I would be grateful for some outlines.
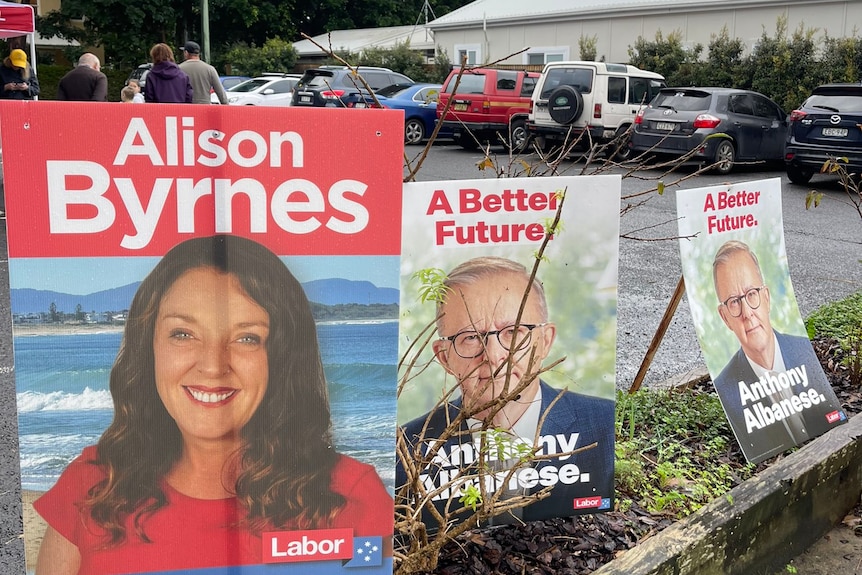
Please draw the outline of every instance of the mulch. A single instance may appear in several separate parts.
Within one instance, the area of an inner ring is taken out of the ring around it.
[[[652,514],[634,503],[629,510],[532,522],[518,526],[509,525],[470,531],[443,549],[437,568],[425,575],[578,575],[587,575],[614,559],[617,554],[633,547],[674,523],[674,518]],[[838,398],[849,417],[862,411],[862,386],[852,384],[849,369],[841,363],[844,353],[835,341],[824,339],[813,340],[814,348]],[[734,442],[730,457],[744,463],[743,455]],[[705,382],[695,392],[712,393],[711,382]],[[756,471],[760,472],[782,456],[758,464]]]

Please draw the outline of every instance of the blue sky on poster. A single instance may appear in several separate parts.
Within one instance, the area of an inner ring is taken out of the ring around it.
[[[160,257],[95,258],[33,258],[9,259],[11,289],[26,288],[46,290],[77,295],[84,295],[108,289],[119,287],[142,280],[158,261]],[[399,282],[397,256],[290,256],[281,258],[300,281],[305,282],[321,279],[336,278],[360,281],[369,281],[378,287],[398,288]]]

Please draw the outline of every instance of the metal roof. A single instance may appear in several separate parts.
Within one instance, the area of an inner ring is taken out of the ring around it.
[[[780,4],[811,4],[813,0],[554,0],[477,0],[430,22],[428,26],[433,29],[466,27],[478,24],[497,24],[536,21],[569,17],[573,19],[594,18],[604,18],[612,15],[635,14],[644,14],[658,11],[667,12],[671,11],[676,12],[744,7],[765,6]]]
[[[314,36],[313,40],[325,48],[331,47],[333,51],[347,51],[354,54],[359,53],[368,48],[393,48],[397,44],[402,44],[409,41],[411,49],[434,49],[433,33],[423,25],[403,26],[346,30],[338,30]],[[327,53],[316,46],[311,40],[303,39],[292,44],[300,56],[322,55]]]

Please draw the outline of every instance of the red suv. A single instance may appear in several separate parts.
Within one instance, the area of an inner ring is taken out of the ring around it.
[[[455,86],[459,76],[459,67],[450,72],[439,95],[437,114],[444,128],[451,128],[455,134],[456,141],[465,149],[475,149],[480,142],[498,143],[510,145],[513,151],[521,151],[526,148],[528,137],[526,123],[530,109],[531,95],[541,74],[534,72],[485,68],[464,69],[456,90]],[[450,98],[452,102],[444,118],[443,113]]]

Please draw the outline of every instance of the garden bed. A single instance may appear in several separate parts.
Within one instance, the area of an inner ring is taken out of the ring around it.
[[[852,383],[847,369],[840,361],[842,350],[833,340],[821,339],[814,342],[815,350],[850,421],[788,455],[773,458],[750,469],[733,441],[727,449],[726,460],[738,469],[753,472],[752,478],[742,481],[723,497],[718,497],[694,515],[680,521],[666,512],[648,511],[636,501],[637,495],[618,491],[617,500],[633,499],[629,507],[602,514],[557,519],[471,531],[443,550],[435,575],[533,574],[562,575],[658,574],[755,573],[782,566],[816,540],[858,502],[862,485],[862,442],[854,440],[862,433],[862,417],[851,418],[862,410],[862,389]],[[691,393],[712,393],[710,383],[700,383]],[[705,444],[710,437],[699,438]]]

